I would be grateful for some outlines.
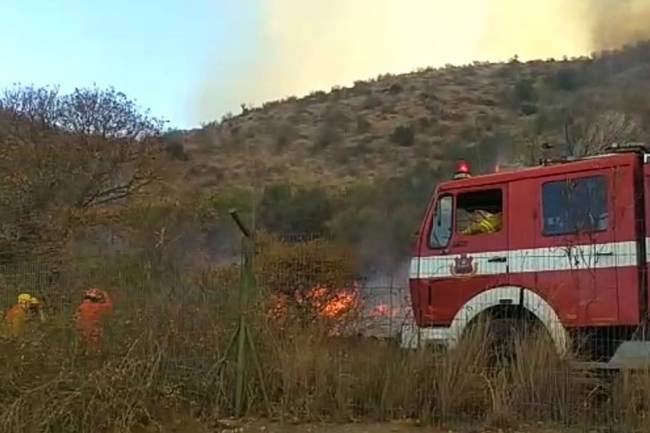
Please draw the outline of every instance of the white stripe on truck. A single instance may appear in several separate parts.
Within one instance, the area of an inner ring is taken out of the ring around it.
[[[602,269],[618,267],[637,266],[637,245],[635,241],[583,245],[559,247],[526,249],[494,252],[482,252],[466,254],[471,257],[474,265],[475,275],[480,276],[497,275],[505,273],[551,272],[577,270]],[[461,258],[460,253],[446,256],[420,257],[414,257],[411,262],[409,275],[411,279],[423,279],[452,277],[455,262]],[[646,238],[646,260],[650,262],[650,239]],[[506,261],[497,261],[505,257]]]

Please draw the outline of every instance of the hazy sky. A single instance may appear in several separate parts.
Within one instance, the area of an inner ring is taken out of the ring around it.
[[[240,102],[256,104],[290,95],[301,96],[313,90],[328,90],[334,85],[346,85],[387,72],[407,72],[420,67],[485,60],[504,60],[518,53],[523,59],[584,55],[600,47],[650,37],[650,0],[104,0],[0,0],[0,88],[16,82],[35,85],[60,84],[65,91],[75,86],[112,85],[176,127],[190,127],[218,118],[227,111],[238,112]]]
[[[242,52],[252,52],[247,35],[254,35],[251,27],[255,25],[254,3],[247,0],[96,0],[0,0],[0,87],[6,87],[17,82],[41,85],[58,84],[64,89],[97,84],[101,86],[112,85],[157,115],[169,119],[173,125],[186,127],[198,124],[195,107],[201,82],[209,78],[207,73],[218,73],[214,56],[221,55],[225,60],[224,67]]]

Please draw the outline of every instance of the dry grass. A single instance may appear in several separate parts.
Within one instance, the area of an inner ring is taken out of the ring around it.
[[[535,422],[548,422],[586,427],[598,424],[622,426],[628,431],[643,431],[650,409],[650,372],[603,379],[572,370],[570,360],[559,360],[541,335],[516,342],[516,360],[508,364],[494,364],[489,356],[490,322],[474,327],[452,352],[433,347],[412,351],[401,350],[395,341],[348,336],[332,337],[330,321],[280,321],[268,314],[271,300],[258,298],[248,316],[257,346],[273,419],[285,422],[377,422],[410,418],[435,425],[473,424],[505,429]],[[152,432],[179,419],[196,420],[209,427],[234,413],[235,363],[226,353],[237,322],[236,274],[228,273],[199,279],[166,277],[164,283],[130,266],[93,274],[93,281],[110,281],[117,310],[108,327],[103,355],[89,358],[80,351],[72,323],[74,293],[58,292],[58,297],[69,301],[55,304],[48,324],[31,330],[22,342],[0,341],[0,432],[24,433],[41,432]],[[245,381],[247,417],[267,416],[259,380],[251,367]],[[317,258],[305,263],[305,269],[295,267],[280,273],[315,284],[297,271],[329,274]],[[74,280],[89,278],[81,273],[73,273]],[[275,285],[297,282],[273,280]]]
[[[479,327],[450,353],[431,348],[404,352],[394,342],[350,337],[331,338],[320,325],[279,330],[264,317],[252,316],[255,334],[274,417],[286,422],[305,422],[408,419],[447,424],[472,422],[502,429],[533,421],[586,425],[589,417],[597,417],[602,422],[615,422],[633,431],[642,431],[648,412],[650,374],[624,375],[611,385],[606,399],[595,400],[594,393],[608,383],[573,373],[566,361],[558,360],[538,338],[519,342],[516,361],[511,365],[497,367],[488,363],[486,353],[488,327]],[[215,298],[181,305],[161,297],[115,316],[106,343],[106,351],[101,357],[87,358],[78,351],[76,340],[63,311],[44,329],[34,330],[23,343],[3,342],[0,356],[3,368],[0,372],[0,432],[63,432],[144,431],[156,431],[157,425],[169,422],[169,413],[180,413],[209,425],[233,413],[234,364],[224,357],[235,318],[229,305]],[[247,416],[266,415],[257,378],[251,373],[247,378]]]

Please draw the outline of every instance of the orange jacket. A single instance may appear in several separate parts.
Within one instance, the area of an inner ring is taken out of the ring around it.
[[[85,299],[78,308],[75,317],[75,319],[78,329],[83,332],[95,332],[103,330],[104,319],[113,312],[113,304],[108,295],[105,295],[105,301],[100,303]]]
[[[17,304],[7,311],[5,318],[5,324],[7,328],[9,335],[15,338],[20,337],[24,332],[28,319],[28,313],[27,309],[22,306]]]

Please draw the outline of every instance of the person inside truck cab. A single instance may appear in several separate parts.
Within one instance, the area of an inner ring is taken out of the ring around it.
[[[476,209],[472,211],[461,209],[459,209],[458,220],[457,220],[459,232],[464,235],[472,235],[494,233],[501,230],[502,218],[502,212],[492,213],[483,209]]]

